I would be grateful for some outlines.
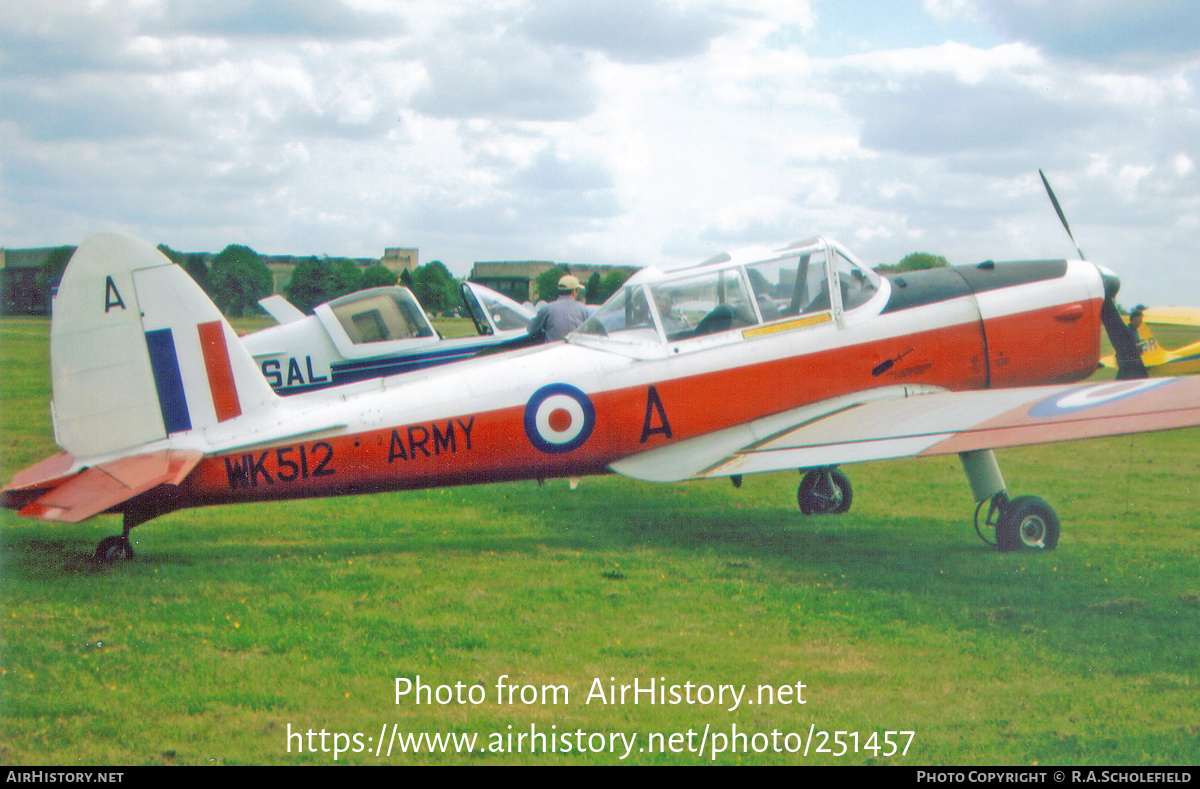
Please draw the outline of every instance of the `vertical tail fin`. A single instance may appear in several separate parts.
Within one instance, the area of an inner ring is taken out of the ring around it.
[[[1148,367],[1160,365],[1170,360],[1167,352],[1158,343],[1152,331],[1147,323],[1142,323],[1138,328],[1139,343],[1138,344],[1143,364]]]
[[[148,244],[121,234],[99,234],[86,240],[71,259],[56,295],[51,331],[51,363],[56,441],[63,449],[80,458],[114,452],[231,420],[277,399],[263,376],[217,308],[185,271]]]

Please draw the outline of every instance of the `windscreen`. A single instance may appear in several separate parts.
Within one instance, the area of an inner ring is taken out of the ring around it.
[[[611,298],[591,317],[575,330],[576,334],[603,337],[617,341],[635,343],[662,342],[656,326],[643,285],[631,285],[625,287]]]

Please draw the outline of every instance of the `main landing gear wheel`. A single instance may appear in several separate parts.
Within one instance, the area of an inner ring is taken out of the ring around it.
[[[975,526],[977,534],[985,541],[1002,551],[1031,550],[1052,550],[1057,546],[1060,534],[1060,522],[1053,508],[1041,498],[1034,496],[1023,496],[1010,501],[1002,491],[990,500],[983,500],[976,509]],[[988,513],[982,524],[995,528],[995,541],[988,539],[981,528],[979,516],[984,504],[989,504]]]
[[[850,480],[844,473],[835,468],[813,469],[806,473],[798,487],[797,500],[801,512],[806,515],[840,514],[847,512],[850,508],[853,496]]]
[[[992,450],[974,450],[960,453],[960,458],[974,497],[978,504],[975,511],[974,525],[979,538],[1002,551],[1028,550],[1052,550],[1058,545],[1060,531],[1060,522],[1052,507],[1037,496],[1023,496],[1010,500],[997,462]],[[984,527],[994,529],[995,540],[990,539]],[[986,518],[979,518],[986,504],[987,508]]]
[[[1043,550],[1052,550],[1057,546],[1060,534],[1060,522],[1052,507],[1039,497],[1033,496],[1021,496],[1003,505],[996,523],[996,547],[1002,551],[1011,551],[1024,549]]]
[[[94,554],[94,560],[99,563],[110,564],[131,560],[134,555],[133,549],[130,541],[126,535],[114,535],[101,540]]]

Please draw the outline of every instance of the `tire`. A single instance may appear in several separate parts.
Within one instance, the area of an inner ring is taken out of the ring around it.
[[[112,536],[102,539],[95,550],[94,561],[105,564],[112,564],[132,560],[134,553],[130,541],[125,536]]]
[[[1060,522],[1053,508],[1038,496],[1021,496],[1009,502],[1000,515],[996,527],[996,545],[1000,551],[1032,550],[1053,550],[1058,544],[1060,533]]]
[[[802,514],[809,515],[840,514],[849,511],[853,497],[852,486],[848,477],[836,468],[810,470],[802,480],[797,491],[797,501]]]

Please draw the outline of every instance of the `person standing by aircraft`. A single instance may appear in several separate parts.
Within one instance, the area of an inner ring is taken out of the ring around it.
[[[1144,317],[1145,306],[1139,304],[1130,313],[1128,324],[1128,330],[1134,342],[1139,345],[1139,350],[1144,352],[1144,341],[1141,336],[1140,330]]]
[[[1122,354],[1117,350],[1117,361],[1125,365],[1118,364],[1117,380],[1133,377],[1145,377],[1145,373],[1131,374],[1127,372],[1131,362],[1137,362],[1140,366],[1142,353],[1146,350],[1146,341],[1141,337],[1140,330],[1143,321],[1145,306],[1138,305],[1130,312],[1126,330],[1132,343],[1131,350],[1133,355],[1126,359],[1127,354]]]
[[[540,332],[544,333],[544,342],[554,342],[562,339],[587,319],[589,312],[579,300],[579,294],[586,289],[574,275],[563,275],[558,284],[558,299],[541,307],[529,327],[529,336],[535,336]]]

